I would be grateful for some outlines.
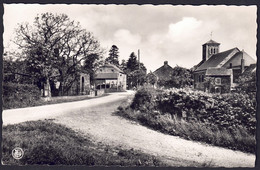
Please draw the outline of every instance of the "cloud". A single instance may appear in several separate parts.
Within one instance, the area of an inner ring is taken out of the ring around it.
[[[130,45],[136,45],[140,43],[141,41],[141,37],[137,34],[132,34],[129,30],[125,29],[121,29],[117,30],[114,34],[114,38],[118,41],[122,43],[126,43]]]
[[[60,13],[66,13],[72,20],[79,21],[84,29],[93,33],[100,42],[102,47],[109,50],[113,44],[118,46],[120,55],[119,60],[128,59],[131,52],[137,53],[138,48],[141,50],[141,60],[149,70],[154,70],[163,65],[163,61],[168,60],[170,65],[174,67],[176,64],[182,66],[189,68],[201,61],[201,45],[210,39],[210,33],[213,31],[212,39],[221,43],[220,50],[222,51],[237,47],[244,50],[251,55],[256,54],[256,35],[257,31],[256,16],[257,6],[205,6],[192,6],[156,5],[71,5],[59,4],[55,5],[25,4],[5,4],[4,23],[4,43],[6,44],[12,38],[13,30],[17,23],[28,21],[30,24],[37,13],[47,12]],[[108,57],[106,53],[104,57]]]
[[[177,42],[189,37],[190,39],[191,37],[191,36],[195,35],[196,30],[202,25],[202,21],[197,20],[196,18],[190,17],[183,17],[182,20],[176,23],[173,23],[169,24],[169,30],[168,34],[169,36],[172,40]]]

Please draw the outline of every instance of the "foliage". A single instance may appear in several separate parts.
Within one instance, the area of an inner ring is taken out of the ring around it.
[[[27,66],[26,62],[17,57],[16,54],[9,51],[3,55],[3,81],[7,83],[9,82],[12,83],[16,83],[27,84],[36,83],[35,81],[35,77],[32,76],[27,68]]]
[[[173,88],[171,87],[179,88],[183,88],[187,86],[191,86],[193,81],[192,77],[191,70],[178,66],[174,67],[170,75],[167,75],[171,78],[168,80],[161,79],[158,81],[158,85],[161,86],[163,86],[167,88]]]
[[[125,107],[121,107],[117,114],[140,122],[148,126],[166,133],[174,135],[178,135],[186,138],[201,141],[220,146],[222,146],[249,152],[255,152],[256,116],[256,102],[255,98],[245,94],[234,93],[228,94],[208,94],[204,92],[196,91],[189,89],[172,89],[160,91],[152,88],[143,88],[138,90],[131,104]],[[164,122],[166,118],[168,122]]]
[[[109,146],[100,144],[96,144],[87,138],[69,128],[59,124],[54,123],[50,120],[46,120],[42,121],[33,121],[12,125],[3,126],[3,131],[2,142],[3,146],[2,155],[2,160],[3,164],[14,165],[80,165],[102,165],[104,166],[108,165],[131,166],[162,166],[164,164],[153,156],[147,155],[139,151],[132,149],[124,149],[116,147],[112,148]],[[10,152],[16,147],[21,147],[25,153],[22,159],[18,160],[13,159]]]
[[[84,70],[88,72],[90,75],[90,80],[91,84],[93,84],[95,76],[95,72],[98,67],[103,64],[102,61],[98,60],[100,59],[100,56],[96,54],[90,54],[85,60],[83,66]]]
[[[24,107],[30,105],[28,106],[32,106],[36,104],[40,99],[40,92],[38,88],[34,85],[30,84],[26,84],[10,83],[3,83],[3,109],[16,108]]]
[[[127,83],[129,88],[137,87],[139,85],[143,85],[145,81],[146,72],[147,70],[143,63],[140,63],[140,65],[138,60],[137,62],[137,57],[133,51],[130,55],[128,61],[127,59],[126,68],[124,71],[125,71],[127,75]]]
[[[119,59],[118,61],[119,55],[119,49],[116,45],[112,45],[111,49],[109,51],[109,56],[110,57],[106,58],[105,62],[106,61],[114,65],[119,66]]]
[[[133,51],[130,55],[128,61],[127,59],[127,64],[126,65],[129,73],[130,72],[137,70],[139,67],[137,59],[137,57]]]
[[[157,81],[157,79],[156,75],[151,72],[147,74],[145,78],[145,81],[150,84],[155,85]]]
[[[44,13],[35,17],[33,26],[27,23],[21,24],[20,23],[16,31],[16,35],[14,42],[19,48],[21,52],[19,56],[25,60],[30,73],[36,77],[40,82],[45,81],[48,79],[52,81],[59,81],[60,85],[59,89],[61,93],[68,91],[70,89],[71,85],[75,80],[81,68],[81,62],[83,61],[93,54],[100,56],[102,53],[99,43],[91,33],[81,28],[79,22],[71,21],[67,15],[61,14]]]
[[[246,72],[243,73],[243,74],[239,76],[237,90],[240,92],[249,93],[253,93],[251,92],[255,93],[257,89],[256,84],[256,72],[250,71]]]
[[[173,87],[179,88],[183,88],[183,87],[192,85],[192,80],[193,82],[191,71],[188,69],[178,66],[177,66],[173,68],[172,76],[173,80],[172,78],[173,83]]]

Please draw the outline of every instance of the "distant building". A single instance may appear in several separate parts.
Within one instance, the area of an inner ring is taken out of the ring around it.
[[[104,65],[99,68],[96,72],[95,81],[95,85],[97,89],[107,89],[122,90],[126,90],[126,75],[123,71],[113,64],[105,63]]]
[[[164,61],[164,65],[159,68],[152,73],[157,77],[158,81],[167,81],[171,79],[172,71],[173,73],[173,69],[169,64],[168,66],[168,61]]]
[[[194,88],[201,90],[212,92],[226,93],[231,91],[230,90],[235,87],[239,77],[247,68],[255,67],[256,61],[243,50],[241,52],[237,47],[226,51],[219,52],[219,45],[221,44],[211,40],[206,43],[202,45],[202,60],[195,68],[193,76],[194,80]]]

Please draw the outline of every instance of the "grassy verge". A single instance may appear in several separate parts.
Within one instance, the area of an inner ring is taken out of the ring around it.
[[[71,96],[53,97],[49,99],[51,100],[48,101],[41,98],[39,100],[35,100],[32,102],[22,102],[18,100],[15,99],[5,104],[7,101],[3,100],[3,108],[4,110],[8,109],[23,108],[28,107],[39,106],[51,104],[55,104],[62,103],[78,101],[84,100],[88,100],[94,98],[103,97],[109,95],[109,94],[104,93],[104,94],[100,96],[90,97],[86,95],[75,96]]]
[[[2,132],[2,149],[2,163],[6,165],[35,165],[33,164],[42,165],[87,165],[91,166],[95,165],[126,166],[165,166],[162,162],[154,157],[133,149],[127,150],[120,148],[113,148],[109,146],[98,143],[98,144],[95,143],[78,133],[62,125],[54,123],[50,120],[43,121],[33,121],[12,125],[4,126]],[[21,147],[24,151],[24,155],[22,159],[18,160],[14,159],[11,155],[12,150],[16,147]]]
[[[176,136],[179,136],[186,139],[191,140],[203,142],[217,146],[219,146],[235,150],[238,150],[251,153],[255,153],[256,149],[256,140],[255,135],[250,134],[243,126],[239,126],[232,131],[224,128],[219,128],[218,126],[206,124],[198,121],[193,121],[189,122],[184,120],[181,120],[175,117],[170,114],[161,114],[155,111],[153,112],[147,113],[132,109],[129,106],[131,102],[127,101],[122,104],[114,114],[139,122],[141,124],[164,133]]]

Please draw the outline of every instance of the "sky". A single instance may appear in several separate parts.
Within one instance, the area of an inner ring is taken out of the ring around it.
[[[228,50],[237,46],[241,50],[243,49],[251,56],[256,59],[257,7],[255,6],[226,6],[222,5],[216,6],[196,6],[150,5],[73,5],[57,4],[51,5],[29,4],[4,4],[4,32],[3,36],[5,48],[15,48],[11,42],[14,37],[14,33],[18,23],[28,22],[32,24],[35,17],[39,14],[49,12],[60,14],[64,13],[68,15],[70,19],[80,22],[82,27],[93,34],[99,41],[101,45],[107,52],[103,55],[108,58],[108,52],[112,45],[116,45],[119,49],[119,61],[128,59],[132,51],[137,55],[138,49],[140,49],[140,60],[146,67],[148,71],[154,71],[163,65],[164,61],[168,61],[168,64],[173,67],[177,65],[186,68],[190,68],[199,63],[202,59],[202,45],[211,39],[220,43],[220,51]]]

